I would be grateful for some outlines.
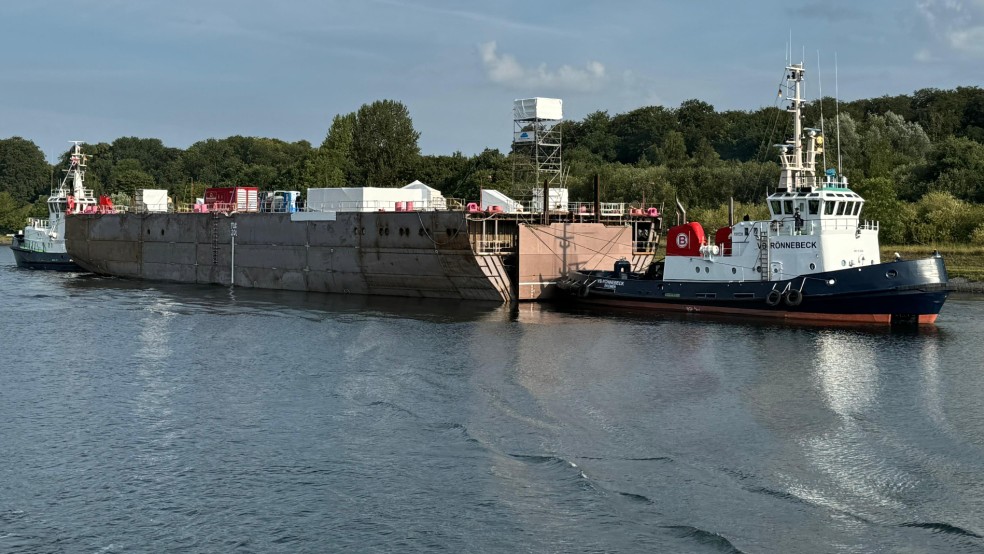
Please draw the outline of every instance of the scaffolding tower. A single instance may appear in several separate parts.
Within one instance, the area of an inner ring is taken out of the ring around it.
[[[562,99],[538,98],[518,99],[514,101],[514,135],[512,144],[513,160],[513,180],[514,192],[523,195],[530,195],[536,190],[540,190],[545,180],[551,188],[564,186],[564,176],[562,164],[562,128],[559,124],[562,120]]]

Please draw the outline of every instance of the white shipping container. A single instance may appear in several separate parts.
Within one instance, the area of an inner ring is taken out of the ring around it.
[[[138,189],[135,194],[134,207],[137,212],[163,213],[168,211],[168,200],[167,195],[168,191],[163,189]]]
[[[243,212],[259,212],[258,197],[258,189],[253,187],[240,187],[236,189],[236,211]]]

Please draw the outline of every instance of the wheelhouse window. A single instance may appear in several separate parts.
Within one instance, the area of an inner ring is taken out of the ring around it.
[[[830,200],[826,200],[824,203],[824,215],[833,215],[837,202]]]
[[[836,216],[840,216],[844,215],[845,209],[849,203],[847,202],[838,202],[837,212]]]
[[[784,213],[788,215],[794,214],[793,213],[793,201],[791,200],[784,200],[783,203]]]
[[[772,200],[770,202],[773,214],[777,215],[781,213],[781,202],[778,200]]]
[[[854,210],[853,215],[857,216],[860,212],[862,206],[862,202],[856,202],[854,208]]]
[[[820,200],[808,200],[808,213],[811,215],[817,215],[819,212]]]

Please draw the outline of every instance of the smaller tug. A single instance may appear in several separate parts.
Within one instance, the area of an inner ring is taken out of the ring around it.
[[[792,92],[787,110],[793,114],[794,136],[780,146],[781,177],[776,191],[767,197],[770,221],[742,221],[707,235],[699,222],[685,222],[685,210],[679,205],[685,223],[668,229],[665,260],[652,263],[644,273],[634,273],[626,260],[616,261],[613,270],[571,271],[557,283],[578,302],[667,311],[758,316],[792,320],[859,323],[928,324],[934,323],[948,295],[948,278],[944,261],[938,253],[927,259],[880,261],[877,222],[860,220],[864,199],[848,187],[847,178],[831,168],[819,176],[816,171],[816,157],[823,152],[823,136],[817,129],[803,129],[801,89],[805,71],[801,63],[786,67],[787,86]]]
[[[18,267],[30,269],[66,271],[84,271],[72,258],[67,251],[65,243],[65,218],[71,214],[90,213],[111,213],[113,209],[111,200],[104,196],[97,199],[91,190],[85,188],[84,179],[87,158],[82,152],[80,141],[72,141],[73,145],[66,174],[58,188],[53,190],[47,201],[49,214],[48,219],[30,218],[25,228],[14,236],[11,246]]]

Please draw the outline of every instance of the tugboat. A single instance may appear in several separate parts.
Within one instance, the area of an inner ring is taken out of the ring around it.
[[[926,259],[880,261],[877,222],[860,220],[864,199],[849,188],[847,178],[831,168],[818,176],[815,160],[824,147],[820,130],[802,128],[803,63],[786,66],[786,86],[791,92],[787,109],[793,116],[794,135],[780,146],[781,174],[776,192],[767,197],[770,221],[741,221],[716,230],[711,238],[697,222],[686,222],[686,212],[678,201],[683,223],[668,230],[666,259],[652,263],[644,273],[633,273],[627,260],[616,261],[613,270],[571,271],[556,284],[578,302],[663,311],[739,315],[794,320],[839,323],[934,324],[948,294],[948,277],[944,261],[937,251]]]
[[[93,191],[84,187],[84,177],[87,157],[82,153],[81,141],[72,141],[73,146],[70,158],[70,163],[65,176],[58,188],[53,190],[47,201],[49,213],[48,219],[30,218],[25,228],[14,236],[11,246],[18,267],[32,269],[64,271],[85,271],[76,264],[66,250],[65,241],[65,217],[74,213],[94,213],[112,211],[112,203],[108,197],[95,198]]]

